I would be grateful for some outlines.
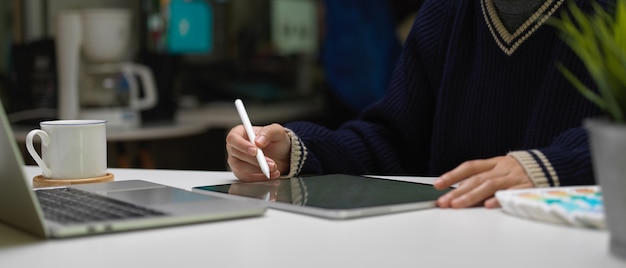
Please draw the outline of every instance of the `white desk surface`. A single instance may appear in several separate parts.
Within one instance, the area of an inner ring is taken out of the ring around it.
[[[459,210],[434,208],[426,210],[342,221],[336,221],[289,213],[270,209],[261,217],[86,237],[52,240],[40,240],[0,223],[0,267],[224,267],[526,267],[626,267],[626,262],[610,255],[608,248],[608,232],[561,226],[521,219],[505,214],[499,209],[474,208]],[[235,179],[231,172],[118,169],[110,169],[116,176],[116,180],[143,179],[187,189],[195,186],[228,182]],[[30,177],[39,173],[39,168],[28,166],[24,168]],[[409,180],[429,180],[422,178],[403,178]]]

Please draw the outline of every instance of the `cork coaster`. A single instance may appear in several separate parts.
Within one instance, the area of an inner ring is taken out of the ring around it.
[[[46,178],[41,175],[38,175],[33,178],[33,188],[47,187],[64,186],[70,185],[91,183],[104,182],[110,182],[114,180],[114,175],[111,173],[107,173],[106,175],[98,177],[79,179],[69,179],[65,180],[61,179],[50,179]]]

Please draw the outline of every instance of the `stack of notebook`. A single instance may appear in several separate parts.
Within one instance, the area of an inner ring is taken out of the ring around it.
[[[505,212],[517,216],[545,222],[588,228],[599,229],[606,229],[605,222],[603,204],[601,193],[599,186],[573,186],[570,187],[536,188],[500,191],[496,193],[496,197]]]

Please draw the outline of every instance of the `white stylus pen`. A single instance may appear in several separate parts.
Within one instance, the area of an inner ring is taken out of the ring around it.
[[[255,133],[242,101],[239,99],[235,99],[235,105],[244,127],[250,142],[255,145]],[[270,176],[269,171],[269,167],[264,155],[263,151],[259,148],[257,148],[257,152],[256,157],[262,172],[269,180]]]

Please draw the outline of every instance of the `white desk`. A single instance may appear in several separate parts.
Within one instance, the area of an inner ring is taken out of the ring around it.
[[[608,234],[604,232],[553,225],[516,218],[505,214],[499,209],[472,208],[463,210],[435,209],[343,221],[334,221],[269,209],[262,217],[87,237],[45,241],[37,239],[0,223],[0,267],[199,267],[451,267],[626,267],[626,262],[611,256],[608,250]],[[198,185],[215,184],[235,180],[230,172],[175,171],[163,170],[111,169],[117,180],[130,179],[143,179],[187,189]],[[25,167],[30,178],[39,173],[38,167]]]

